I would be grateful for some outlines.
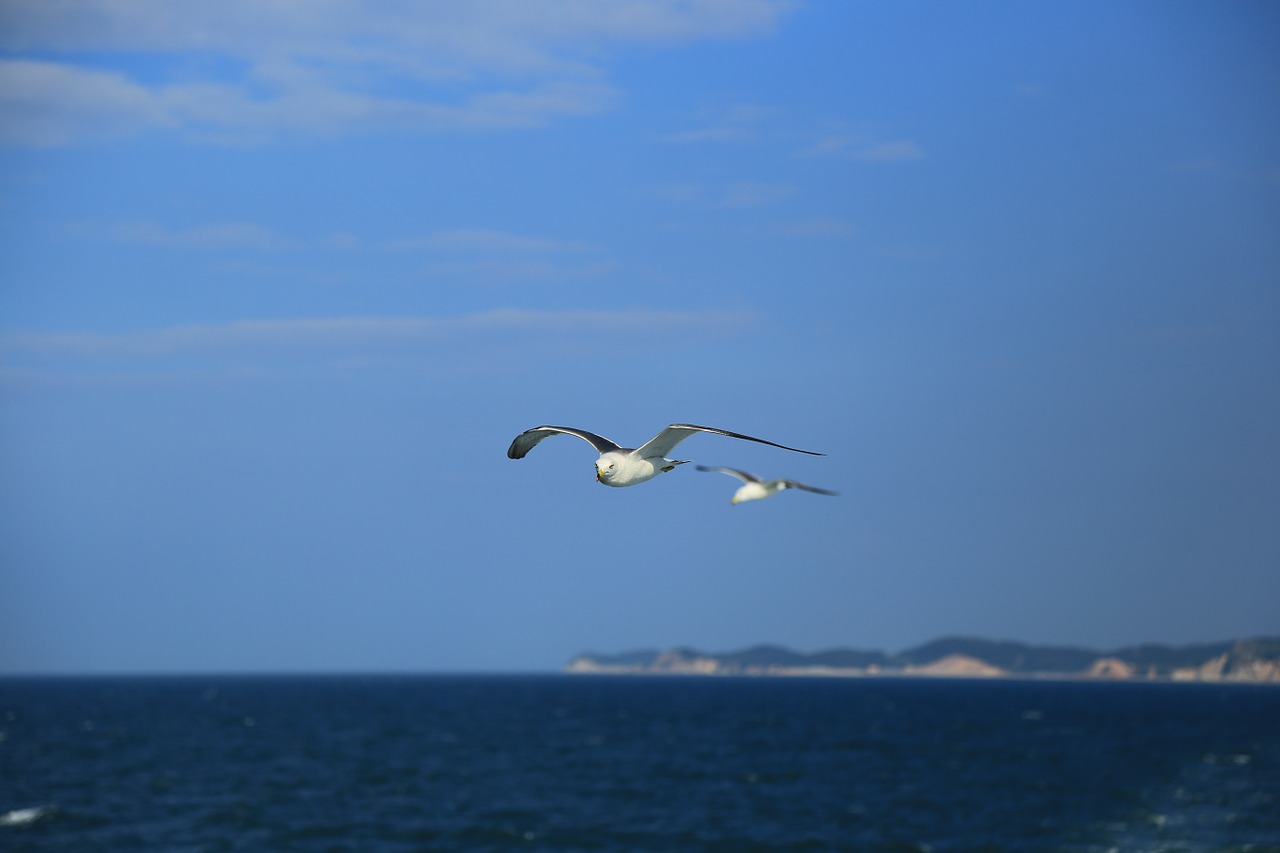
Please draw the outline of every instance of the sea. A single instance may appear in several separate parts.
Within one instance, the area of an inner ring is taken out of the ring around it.
[[[1280,851],[1280,686],[989,679],[604,676],[550,675],[0,678],[0,851],[794,851],[1273,851]]]

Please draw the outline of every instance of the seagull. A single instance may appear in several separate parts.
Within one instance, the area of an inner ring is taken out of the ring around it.
[[[650,480],[660,473],[670,471],[688,460],[672,460],[664,457],[678,444],[695,433],[705,432],[751,441],[810,455],[821,456],[826,454],[798,449],[718,428],[679,423],[670,425],[637,449],[622,448],[612,441],[585,430],[559,426],[540,426],[527,430],[516,437],[506,453],[510,459],[521,459],[537,444],[547,437],[558,434],[574,435],[590,443],[600,455],[596,462],[596,480],[602,484],[613,487],[631,486]]]
[[[731,503],[735,504],[746,501],[764,499],[790,488],[794,488],[825,495],[836,496],[838,492],[813,487],[792,480],[780,479],[766,481],[750,473],[728,467],[711,467],[698,465],[696,470],[723,473],[736,478],[744,483],[734,494]]]

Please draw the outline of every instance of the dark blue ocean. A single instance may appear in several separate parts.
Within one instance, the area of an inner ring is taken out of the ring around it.
[[[913,679],[674,678],[585,676],[209,677],[0,680],[0,851],[774,851],[1280,851],[1280,691],[1278,687]]]

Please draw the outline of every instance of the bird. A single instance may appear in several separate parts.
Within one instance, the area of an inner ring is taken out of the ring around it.
[[[731,501],[735,505],[741,502],[768,498],[784,490],[793,488],[834,497],[840,493],[806,485],[793,480],[782,479],[764,480],[748,472],[726,467],[714,467],[698,465],[696,470],[723,473],[736,478],[744,483],[735,493]]]
[[[675,423],[668,426],[647,442],[636,449],[624,448],[610,440],[585,430],[560,426],[539,426],[524,431],[513,440],[507,452],[509,459],[524,458],[534,446],[549,436],[560,434],[572,435],[589,442],[600,455],[596,462],[596,480],[603,485],[614,487],[626,487],[643,483],[688,461],[664,458],[678,444],[696,433],[705,432],[755,442],[809,455],[822,456],[826,454],[794,448],[730,431],[712,427]]]

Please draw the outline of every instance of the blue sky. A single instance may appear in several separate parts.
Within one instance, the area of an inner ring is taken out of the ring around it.
[[[412,3],[57,3],[10,0],[0,20],[0,672],[401,671],[555,670],[576,653],[690,645],[720,652],[768,641],[808,651],[840,646],[898,650],[948,633],[1106,648],[1147,641],[1182,644],[1280,632],[1280,14],[1273,3],[798,3],[752,0]],[[632,447],[678,421],[709,424],[829,454],[819,459],[713,436],[694,436],[673,455],[841,491],[835,498],[797,492],[731,507],[734,480],[685,467],[629,490],[596,485],[591,448],[568,436],[545,442],[521,462],[504,455],[517,432],[544,423],[584,427]]]

